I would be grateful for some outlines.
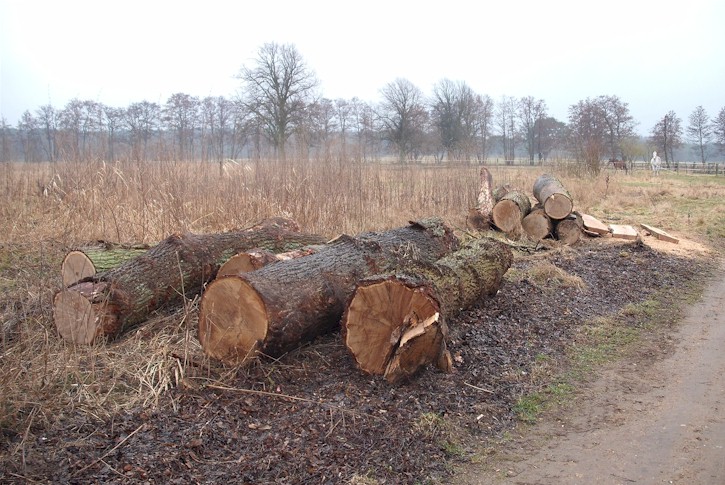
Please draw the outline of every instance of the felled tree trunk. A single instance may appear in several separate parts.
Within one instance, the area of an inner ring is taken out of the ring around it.
[[[492,216],[494,225],[504,232],[510,235],[519,236],[522,231],[522,219],[531,211],[531,205],[527,195],[517,190],[510,190],[503,195],[496,203],[493,209]]]
[[[566,245],[572,245],[579,241],[581,238],[583,230],[583,225],[580,218],[577,218],[574,214],[570,214],[567,218],[556,222],[555,228],[554,232],[557,240]]]
[[[405,274],[374,276],[361,281],[348,304],[342,322],[344,341],[361,370],[371,374],[382,375],[390,382],[396,382],[410,376],[423,366],[432,362],[444,371],[451,371],[451,359],[446,347],[447,328],[446,320],[498,291],[504,274],[512,264],[512,254],[509,247],[497,241],[480,239],[430,265],[420,264],[407,268]]]
[[[542,206],[547,215],[553,219],[561,220],[567,217],[573,211],[573,202],[571,196],[558,179],[551,175],[547,174],[542,174],[535,182],[533,188],[533,194]]]
[[[522,227],[525,233],[531,238],[537,241],[543,239],[552,234],[553,226],[552,221],[546,214],[543,208],[534,208],[522,221]]]
[[[273,251],[285,251],[325,241],[321,236],[300,233],[297,224],[290,220],[282,218],[272,218],[243,231],[201,235],[189,234],[171,236],[144,254],[126,262],[115,269],[86,278],[68,288],[57,293],[54,298],[54,319],[57,330],[64,339],[78,343],[89,344],[99,339],[116,337],[126,330],[147,319],[150,313],[162,307],[180,302],[186,297],[199,294],[203,285],[213,279],[222,263],[243,250],[260,247]]]
[[[420,261],[434,261],[458,247],[458,241],[450,229],[437,218],[412,223],[408,226],[379,233],[367,233],[357,237],[341,236],[315,254],[269,265],[250,273],[218,278],[208,286],[201,299],[199,315],[199,339],[206,353],[215,358],[233,363],[240,363],[253,359],[259,354],[278,356],[314,338],[337,328],[347,300],[360,280],[372,274],[398,270]]]
[[[489,228],[491,223],[491,214],[494,206],[493,187],[493,182],[492,177],[489,171],[486,167],[481,167],[480,172],[480,187],[477,199],[477,203],[476,207],[469,210],[469,216],[468,221],[472,228],[481,230]]]
[[[67,287],[85,278],[90,277],[98,273],[110,270],[119,266],[123,263],[145,253],[149,249],[149,245],[125,245],[103,242],[97,245],[73,250],[68,252],[64,258],[61,267],[62,284]]]

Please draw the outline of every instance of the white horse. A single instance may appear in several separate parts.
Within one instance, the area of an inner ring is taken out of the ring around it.
[[[652,170],[655,175],[659,175],[659,173],[661,169],[662,162],[660,157],[658,156],[656,151],[654,151],[653,154],[651,161],[650,160]]]

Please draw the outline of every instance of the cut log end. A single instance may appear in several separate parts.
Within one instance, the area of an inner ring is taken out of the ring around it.
[[[96,274],[96,268],[94,264],[83,251],[73,250],[66,255],[61,265],[62,281],[64,286],[67,287],[85,278],[90,277]]]
[[[568,197],[561,194],[553,194],[545,200],[543,207],[546,213],[553,219],[564,219],[573,211],[573,201]]]
[[[492,218],[495,225],[502,231],[508,233],[514,232],[520,226],[522,218],[522,212],[518,205],[512,200],[501,200],[493,208]]]
[[[216,279],[208,286],[201,303],[199,313],[198,338],[207,354],[222,361],[238,364],[242,363],[254,357],[260,341],[266,337],[268,329],[268,321],[265,304],[257,292],[246,281],[234,276],[227,276]]]
[[[439,305],[434,299],[420,288],[405,283],[397,279],[389,279],[381,282],[365,283],[357,288],[343,317],[346,345],[356,360],[361,370],[374,375],[384,375],[389,381],[394,382],[415,372],[422,365],[447,361],[440,356],[445,353],[445,326],[441,321]]]
[[[71,342],[87,345],[93,343],[99,331],[99,321],[92,303],[81,292],[75,291],[61,291],[54,297],[54,319],[58,333],[64,339]]]
[[[545,238],[551,234],[552,230],[552,223],[550,218],[548,217],[543,209],[535,209],[523,219],[522,224],[523,229],[533,240],[540,240]]]

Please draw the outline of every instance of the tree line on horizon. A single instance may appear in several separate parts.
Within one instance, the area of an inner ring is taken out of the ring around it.
[[[464,81],[439,80],[428,97],[408,79],[397,78],[380,89],[381,100],[373,105],[357,98],[331,100],[320,95],[318,80],[294,45],[269,43],[259,48],[255,61],[242,67],[238,75],[242,93],[231,98],[221,96],[201,98],[183,93],[174,94],[163,104],[146,101],[135,102],[124,108],[108,106],[95,101],[72,99],[60,110],[49,104],[24,112],[16,126],[11,126],[0,116],[0,161],[123,160],[186,160],[219,161],[230,159],[338,158],[364,161],[393,156],[398,162],[413,163],[429,158],[440,164],[445,161],[475,161],[482,163],[493,155],[511,162],[517,158],[540,163],[554,154],[572,158],[597,174],[602,161],[613,158],[628,161],[647,158],[652,149],[660,152],[667,167],[675,161],[675,151],[688,141],[698,161],[705,163],[715,152],[725,153],[725,106],[712,119],[701,105],[689,115],[687,127],[674,111],[669,111],[651,128],[649,138],[635,134],[637,123],[631,115],[628,104],[615,95],[605,95],[581,100],[569,107],[567,122],[551,118],[543,98],[502,96],[497,102],[487,95],[474,92]]]

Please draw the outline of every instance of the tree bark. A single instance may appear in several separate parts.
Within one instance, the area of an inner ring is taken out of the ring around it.
[[[316,253],[305,257],[276,263],[246,274],[219,278],[209,285],[201,300],[199,315],[199,339],[206,353],[215,358],[234,363],[241,363],[254,359],[260,354],[278,356],[318,336],[332,331],[338,327],[346,302],[358,281],[372,274],[398,270],[419,261],[434,261],[458,247],[458,240],[449,228],[438,219],[429,219],[385,232],[364,234],[357,237],[341,236]]]
[[[361,370],[371,374],[382,375],[390,382],[396,382],[412,375],[424,365],[434,363],[444,371],[450,371],[451,360],[446,348],[447,326],[446,321],[461,311],[478,303],[486,297],[495,294],[501,286],[503,276],[510,266],[513,258],[509,247],[497,241],[481,238],[432,264],[419,264],[406,269],[404,274],[374,276],[361,281],[348,304],[342,320],[343,338]]]
[[[566,218],[573,211],[573,202],[571,196],[558,179],[551,175],[547,174],[542,174],[535,182],[533,188],[533,194],[542,206],[549,217],[559,220]]]
[[[479,230],[488,229],[491,223],[491,215],[494,206],[493,187],[493,182],[492,177],[489,171],[486,167],[481,167],[480,172],[480,187],[476,207],[469,210],[469,222],[472,227]]]
[[[570,214],[567,218],[556,222],[554,231],[557,240],[567,245],[573,245],[581,239],[583,229],[583,225],[580,218],[577,218],[574,214]]]
[[[86,278],[68,288],[57,293],[54,299],[54,321],[59,334],[65,339],[78,343],[89,344],[100,339],[113,338],[148,318],[150,313],[162,307],[180,302],[186,297],[199,294],[202,286],[214,278],[220,266],[233,255],[247,249],[261,247],[274,251],[285,251],[325,241],[321,236],[300,233],[298,225],[289,219],[274,218],[242,231],[202,235],[188,234],[171,236],[144,254],[122,264],[115,269]]]
[[[522,219],[531,211],[531,205],[527,195],[517,190],[510,190],[498,200],[493,209],[492,216],[494,225],[507,234],[517,236],[521,235],[522,231]]]
[[[532,210],[522,221],[522,227],[524,231],[528,236],[537,241],[543,239],[552,234],[553,228],[552,220],[547,216],[543,208],[538,207]]]
[[[125,245],[103,242],[97,245],[73,250],[68,252],[64,258],[61,267],[61,273],[63,285],[68,287],[85,278],[93,276],[97,273],[108,271],[119,266],[123,263],[145,253],[149,249],[149,245]]]

